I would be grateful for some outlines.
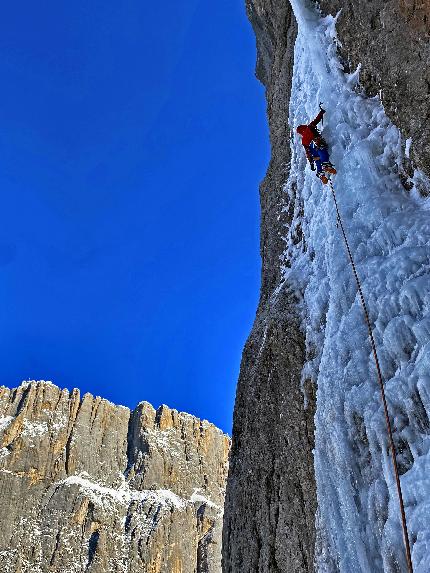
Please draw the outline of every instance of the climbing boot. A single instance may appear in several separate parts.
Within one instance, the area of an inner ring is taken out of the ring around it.
[[[336,174],[337,172],[333,165],[330,163],[326,163],[322,165],[325,172],[327,172],[331,174]]]
[[[327,176],[322,173],[318,174],[318,176],[322,182],[323,184],[327,184],[329,180],[327,177]]]

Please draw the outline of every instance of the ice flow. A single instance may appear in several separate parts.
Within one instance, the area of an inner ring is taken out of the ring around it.
[[[294,211],[293,221],[285,232],[285,282],[300,296],[308,359],[303,372],[303,379],[313,378],[317,386],[315,461],[318,503],[317,529],[318,533],[316,566],[319,573],[399,573],[406,570],[399,510],[383,412],[370,345],[355,282],[345,251],[329,189],[324,187],[307,165],[295,127],[308,122],[316,115],[320,100],[327,110],[323,133],[331,149],[331,158],[338,171],[333,184],[364,291],[383,372],[397,450],[415,573],[428,573],[430,569],[430,272],[430,204],[416,190],[429,184],[421,173],[415,172],[413,191],[406,191],[399,178],[403,158],[410,146],[386,116],[380,98],[367,98],[358,90],[359,70],[353,74],[345,74],[337,56],[336,17],[323,17],[305,0],[290,0],[298,23],[289,117],[291,130],[291,164],[285,187],[286,208]]]

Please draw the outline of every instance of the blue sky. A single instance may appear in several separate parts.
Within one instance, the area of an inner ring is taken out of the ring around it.
[[[204,417],[230,432],[234,396],[242,347],[252,325],[258,296],[260,267],[258,183],[264,175],[269,153],[263,88],[254,77],[255,43],[242,0],[222,0],[212,3],[196,0],[167,0],[159,5],[143,0],[72,2],[17,0],[4,5],[0,25],[0,181],[2,201],[0,233],[1,311],[0,384],[15,386],[23,379],[49,379],[62,387],[75,387],[131,407],[143,399]]]

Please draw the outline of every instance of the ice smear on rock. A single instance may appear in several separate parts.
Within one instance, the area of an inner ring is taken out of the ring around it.
[[[415,191],[407,193],[401,184],[399,176],[405,143],[396,127],[387,118],[379,98],[365,98],[356,89],[359,73],[348,75],[343,72],[336,53],[335,17],[322,18],[305,0],[290,0],[300,29],[296,43],[290,111],[290,128],[310,121],[316,115],[320,100],[328,111],[324,126],[324,136],[330,143],[332,160],[338,170],[334,186],[367,301],[384,377],[400,467],[415,573],[428,573],[430,569],[430,241],[429,203]],[[289,209],[294,209],[294,217],[286,238],[285,280],[302,297],[303,320],[309,358],[302,377],[315,379],[318,388],[317,397],[315,461],[319,510],[317,519],[318,537],[317,570],[321,573],[365,573],[406,571],[398,502],[387,444],[385,423],[371,350],[355,283],[336,221],[335,210],[329,188],[322,185],[309,168],[297,136],[293,136],[291,170],[285,189]],[[416,185],[429,185],[422,173],[415,173]]]

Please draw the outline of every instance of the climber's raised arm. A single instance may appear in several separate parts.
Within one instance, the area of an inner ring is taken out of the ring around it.
[[[312,129],[312,127],[316,128],[316,127],[321,120],[322,120],[325,113],[325,110],[321,107],[320,106],[320,111],[317,116],[316,116],[312,122],[311,121],[309,125]]]

